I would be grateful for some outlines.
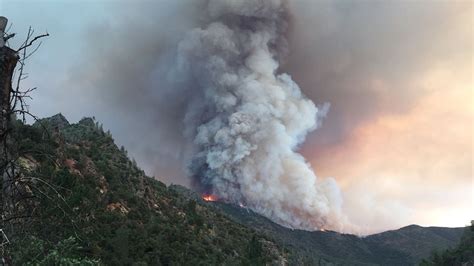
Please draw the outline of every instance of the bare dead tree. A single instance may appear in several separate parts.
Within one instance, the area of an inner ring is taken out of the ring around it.
[[[0,228],[9,231],[6,227],[7,223],[20,216],[15,211],[19,201],[28,200],[27,187],[23,186],[21,176],[16,172],[16,167],[18,157],[14,154],[10,135],[12,128],[12,119],[18,115],[25,121],[27,116],[36,117],[29,112],[28,106],[26,100],[30,98],[30,94],[35,88],[23,90],[20,85],[22,80],[28,77],[25,71],[25,62],[29,58],[37,51],[41,44],[40,39],[49,35],[48,33],[36,36],[34,36],[34,31],[30,26],[25,40],[18,49],[13,49],[8,46],[8,40],[16,35],[7,33],[6,28],[8,20],[4,17],[0,17],[0,172],[2,182],[1,185],[2,189],[1,194],[1,223]]]
[[[20,154],[15,147],[17,141],[12,133],[13,123],[18,117],[25,124],[28,116],[34,119],[43,129],[47,139],[51,137],[48,130],[35,115],[30,112],[27,101],[31,98],[30,94],[37,88],[22,88],[21,82],[29,76],[25,71],[26,61],[40,48],[42,38],[49,36],[48,33],[35,36],[34,30],[30,27],[25,39],[18,49],[11,49],[7,41],[16,35],[6,32],[7,19],[0,16],[0,122],[0,173],[2,177],[0,198],[1,218],[0,228],[11,237],[9,242],[14,240],[16,235],[24,235],[25,225],[32,222],[37,224],[42,222],[40,216],[41,202],[45,200],[52,202],[55,208],[61,211],[63,217],[72,223],[77,239],[77,226],[74,218],[71,214],[71,208],[62,194],[68,189],[48,182],[49,177],[42,176],[38,173],[31,174],[21,170],[20,160],[26,154]],[[0,245],[0,258],[7,258],[9,255],[3,256],[5,245]],[[49,158],[52,164],[58,164],[53,158]],[[48,154],[40,154],[47,158]],[[27,152],[26,156],[32,155]]]
[[[19,59],[16,51],[5,45],[5,30],[7,22],[6,18],[2,17],[0,20],[0,36],[2,40],[0,50],[0,143],[0,172],[2,175],[2,220],[9,215],[8,211],[13,207],[13,203],[11,195],[12,189],[12,172],[7,170],[11,157],[8,151],[8,137],[10,121],[11,107],[11,92],[13,91],[12,84],[13,74]]]
[[[4,17],[0,17],[0,54],[0,131],[0,172],[3,176],[2,189],[2,216],[8,215],[9,210],[13,208],[14,188],[16,184],[16,176],[14,164],[16,159],[11,153],[9,147],[10,143],[9,134],[11,130],[11,123],[12,117],[21,116],[24,123],[27,116],[32,116],[36,121],[37,117],[30,113],[26,100],[31,98],[30,93],[37,88],[30,88],[23,91],[21,87],[21,81],[27,78],[25,71],[25,66],[26,60],[38,50],[42,43],[35,44],[35,42],[50,35],[48,33],[40,35],[34,37],[34,30],[30,27],[24,42],[15,50],[7,46],[7,41],[16,34],[9,34],[5,31],[8,20]],[[16,82],[13,80],[16,75]],[[31,52],[28,48],[32,48]]]

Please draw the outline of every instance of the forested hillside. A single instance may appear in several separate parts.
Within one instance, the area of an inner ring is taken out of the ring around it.
[[[423,227],[415,225],[406,226],[402,228],[364,237],[330,231],[317,231],[311,232],[300,230],[294,230],[286,228],[274,223],[268,219],[259,215],[248,209],[216,201],[214,205],[235,221],[271,236],[278,243],[289,250],[293,256],[302,264],[309,265],[334,263],[338,265],[416,265],[435,251],[442,251],[456,246],[467,228]],[[474,246],[470,243],[469,249],[474,251]]]
[[[88,264],[127,265],[167,265],[252,264],[281,263],[287,260],[287,254],[273,242],[255,231],[232,221],[223,215],[210,209],[201,200],[190,200],[167,188],[163,183],[147,176],[128,158],[125,149],[116,146],[110,133],[104,132],[99,124],[90,118],[85,118],[76,124],[70,124],[61,114],[38,122],[31,126],[18,122],[14,123],[13,138],[17,145],[22,176],[23,200],[19,200],[18,214],[5,229],[11,244],[6,248],[7,258],[15,265],[27,264],[54,265],[75,262]]]

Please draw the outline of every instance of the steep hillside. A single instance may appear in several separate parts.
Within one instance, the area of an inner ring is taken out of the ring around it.
[[[19,162],[25,181],[23,185],[27,200],[21,202],[22,218],[14,219],[6,229],[11,242],[6,258],[16,265],[28,263],[44,265],[62,265],[75,262],[86,264],[129,265],[198,265],[221,264],[231,265],[272,263],[280,264],[287,260],[287,254],[269,238],[233,221],[201,202],[183,197],[157,180],[148,177],[128,158],[125,150],[116,146],[110,133],[104,132],[99,124],[89,117],[70,125],[62,115],[57,115],[30,126],[16,123],[13,134],[20,157]]]
[[[332,263],[346,265],[415,265],[428,256],[435,250],[444,250],[458,244],[466,228],[424,227],[413,225],[396,230],[384,232],[366,237],[360,237],[353,235],[327,231],[321,231],[311,232],[299,230],[293,230],[280,226],[248,209],[220,202],[211,203],[235,221],[255,229],[260,232],[271,236],[279,243],[290,250],[293,255],[291,259],[301,262],[312,264]]]

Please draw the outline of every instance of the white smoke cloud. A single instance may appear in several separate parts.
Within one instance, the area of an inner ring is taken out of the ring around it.
[[[329,104],[318,107],[304,95],[288,74],[278,73],[280,53],[286,50],[285,30],[287,26],[285,4],[280,0],[268,1],[257,0],[249,1],[210,1],[208,3],[207,25],[191,30],[178,45],[175,67],[169,72],[170,83],[176,87],[175,92],[186,97],[184,122],[186,134],[194,144],[189,170],[198,188],[233,203],[241,203],[281,224],[294,228],[313,230],[323,228],[340,229],[342,199],[338,187],[333,179],[318,179],[307,161],[295,151],[308,132],[315,129],[328,111]]]

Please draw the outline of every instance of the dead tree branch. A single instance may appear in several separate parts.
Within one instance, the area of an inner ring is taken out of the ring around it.
[[[33,45],[35,41],[36,41],[39,39],[50,36],[49,33],[47,33],[40,35],[37,36],[32,39],[31,38],[34,33],[34,30],[33,30],[30,25],[29,30],[27,36],[27,38],[20,48],[19,47],[16,51],[17,53]]]

